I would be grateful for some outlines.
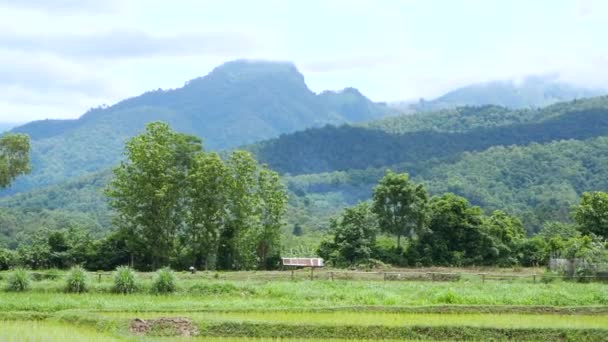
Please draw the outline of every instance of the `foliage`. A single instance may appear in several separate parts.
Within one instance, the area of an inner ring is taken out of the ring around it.
[[[577,224],[580,230],[584,234],[594,234],[604,238],[604,239],[608,239],[608,193],[604,192],[584,192],[581,201],[579,205],[575,207],[573,217]]]
[[[7,270],[14,266],[16,261],[16,258],[13,251],[7,249],[1,248],[0,249],[0,271],[5,270]]]
[[[121,266],[116,269],[113,278],[114,284],[113,288],[114,292],[124,294],[134,293],[137,289],[136,278],[134,270],[127,266]]]
[[[215,153],[204,153],[197,138],[173,132],[168,125],[161,123],[148,124],[146,133],[136,137],[127,143],[127,161],[115,170],[115,177],[106,190],[111,199],[110,204],[118,213],[116,222],[122,235],[126,237],[127,247],[139,268],[152,269],[159,265],[173,263],[181,267],[192,265],[196,267],[232,269],[266,268],[270,262],[279,252],[279,235],[287,199],[277,174],[256,162],[248,152],[234,151],[225,162]]]
[[[398,247],[400,247],[401,236],[412,236],[415,234],[421,234],[427,219],[426,215],[427,193],[423,185],[417,185],[410,182],[408,174],[397,174],[389,170],[374,189],[373,200],[373,212],[377,215],[380,228],[385,232],[396,235],[398,240]]]
[[[330,241],[323,242],[320,247],[318,254],[326,260],[337,266],[356,266],[369,264],[372,256],[374,246],[376,241],[377,227],[377,220],[368,203],[364,202],[350,208],[346,208],[339,218],[332,220],[330,231],[333,236]]]
[[[75,266],[70,269],[67,275],[66,280],[65,291],[71,293],[85,293],[88,289],[88,281],[86,271],[80,266]]]
[[[169,268],[162,268],[156,272],[156,274],[152,284],[151,291],[155,294],[166,294],[174,292],[176,289],[176,278],[174,272]]]
[[[411,251],[423,265],[433,265],[456,266],[493,264],[500,254],[490,234],[484,232],[482,211],[478,207],[470,206],[467,200],[461,197],[449,193],[441,196],[433,197],[429,203],[430,218],[428,231],[422,233],[411,247]]]
[[[28,272],[22,268],[18,268],[13,270],[10,274],[8,278],[6,289],[8,291],[20,292],[27,291],[30,286],[30,280]]]
[[[30,141],[28,136],[24,134],[6,134],[0,137],[0,189],[9,186],[16,177],[30,172]]]

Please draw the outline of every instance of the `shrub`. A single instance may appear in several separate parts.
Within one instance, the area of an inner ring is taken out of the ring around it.
[[[16,260],[14,253],[11,251],[6,249],[0,248],[0,270],[7,270],[11,268],[11,267],[15,265],[15,258]]]
[[[28,290],[30,282],[29,276],[26,270],[20,268],[14,270],[9,276],[7,285],[6,290],[9,291],[13,291],[20,292]]]
[[[66,292],[75,293],[82,293],[87,291],[87,278],[86,271],[80,266],[74,266],[69,272],[67,276],[66,283],[66,289],[65,287]]]
[[[117,268],[114,276],[114,282],[113,291],[117,293],[127,294],[135,292],[137,288],[135,276],[135,272],[130,267],[126,266],[122,266]]]
[[[152,292],[156,294],[165,294],[174,292],[176,289],[176,281],[175,276],[172,270],[167,267],[157,271],[155,278],[152,285]]]
[[[552,282],[556,280],[559,276],[558,274],[547,269],[541,276],[540,279],[541,282],[547,284]]]

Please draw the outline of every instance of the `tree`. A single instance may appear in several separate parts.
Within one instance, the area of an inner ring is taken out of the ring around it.
[[[499,251],[495,246],[490,235],[482,231],[483,216],[480,207],[470,206],[466,199],[450,193],[439,196],[433,197],[429,203],[429,210],[431,214],[429,224],[429,229],[422,234],[412,247],[421,257],[422,264],[433,265],[458,266],[492,264],[499,255]]]
[[[227,194],[228,188],[228,170],[217,153],[200,153],[194,157],[192,168],[188,175],[188,192],[189,202],[188,219],[184,244],[188,247],[193,258],[192,262],[195,267],[214,268],[218,250],[219,239],[226,217],[226,212],[229,198]]]
[[[592,233],[608,240],[608,192],[584,192],[580,204],[574,208],[573,217],[578,226],[579,229],[583,234],[588,235]]]
[[[280,181],[278,174],[264,165],[259,171],[258,176],[258,190],[257,188],[258,203],[257,215],[259,218],[259,226],[255,234],[256,248],[256,252],[259,268],[266,269],[270,267],[269,261],[271,256],[278,256],[280,247],[280,230],[284,223],[283,220],[288,199],[283,185]]]
[[[301,226],[297,222],[293,227],[292,234],[295,236],[301,236],[303,234],[303,230]]]
[[[517,255],[518,248],[525,238],[525,234],[522,222],[519,218],[507,215],[504,211],[496,210],[489,217],[485,218],[482,226],[483,232],[487,234],[493,239],[493,243],[498,252],[495,262],[502,266],[511,266],[519,262]]]
[[[547,240],[547,241],[555,238],[568,239],[579,236],[581,234],[577,229],[576,225],[570,223],[566,223],[553,221],[544,222],[543,226],[537,235]]]
[[[31,172],[30,171],[30,161],[29,157],[30,147],[30,141],[28,136],[23,134],[6,134],[0,138],[0,188],[7,188],[17,176]]]
[[[328,259],[338,265],[345,265],[350,266],[369,262],[375,244],[377,231],[377,220],[368,203],[364,202],[350,208],[346,208],[338,218],[332,219],[330,226],[330,230],[333,234],[332,240],[322,243],[319,249],[319,254],[326,259]]]
[[[128,238],[127,243],[133,255],[145,256],[149,258],[141,266],[150,269],[155,269],[162,265],[167,265],[175,248],[175,238],[183,222],[184,210],[184,192],[187,172],[190,167],[194,155],[202,150],[200,140],[192,136],[176,133],[165,123],[155,122],[147,125],[144,133],[127,142],[125,153],[127,160],[114,170],[114,178],[108,186],[106,193],[110,198],[110,205],[117,213],[116,224],[125,231]]]
[[[428,199],[427,193],[423,185],[417,185],[409,181],[409,177],[406,173],[398,174],[389,170],[374,189],[373,200],[373,211],[378,217],[380,229],[386,232],[396,235],[398,239],[398,246],[401,247],[401,236],[412,235],[417,232],[420,233],[426,220],[426,206]]]

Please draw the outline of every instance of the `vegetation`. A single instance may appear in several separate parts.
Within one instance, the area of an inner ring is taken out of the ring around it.
[[[11,272],[6,285],[6,290],[9,291],[20,292],[27,291],[30,286],[30,281],[29,276],[26,270],[22,268],[17,268]]]
[[[154,280],[152,284],[152,293],[157,294],[166,294],[174,292],[176,289],[176,281],[175,276],[172,270],[168,268],[163,268],[156,272]]]
[[[175,133],[166,124],[154,123],[148,125],[145,133],[127,142],[126,155],[128,160],[115,169],[115,176],[107,190],[111,207],[117,212],[116,223],[120,235],[126,239],[126,248],[130,254],[132,262],[140,269],[155,269],[162,265],[191,265],[196,267],[228,269],[263,268],[270,267],[279,250],[279,235],[286,203],[286,196],[276,174],[263,166],[259,166],[249,153],[235,150],[224,163],[216,153],[203,153],[199,140],[191,136]]]
[[[559,256],[572,261],[578,260],[577,278],[582,280],[608,265],[608,250],[606,241],[589,231],[588,226],[598,227],[596,221],[581,221],[579,234],[573,226],[549,222],[538,237],[526,238],[522,222],[516,217],[511,216],[502,211],[495,211],[487,217],[479,207],[470,205],[466,199],[451,193],[433,196],[427,204],[426,191],[423,185],[410,182],[407,174],[399,174],[389,171],[375,188],[373,214],[365,203],[346,209],[339,219],[332,221],[331,237],[320,245],[318,254],[335,265],[371,264],[377,259],[388,264],[406,266],[449,266],[498,265],[504,267],[518,265],[534,266],[542,263],[547,264],[549,258]],[[596,204],[594,210],[587,208],[589,200],[584,199],[573,215],[580,218],[583,213],[592,213],[594,217],[602,217],[604,208]],[[397,235],[397,249],[376,244],[376,237],[381,231]],[[400,235],[408,236],[408,245],[405,250],[401,248]],[[604,198],[605,193],[598,192],[592,195],[597,198]]]
[[[114,276],[114,282],[113,291],[117,293],[125,294],[129,294],[134,292],[137,290],[136,277],[134,270],[127,266],[121,266],[116,269]]]
[[[30,170],[30,159],[29,155],[30,151],[30,145],[29,136],[22,134],[7,134],[0,137],[0,189],[8,187],[17,176],[28,173]]]
[[[65,291],[72,293],[83,293],[87,291],[88,281],[87,277],[86,272],[83,268],[79,266],[74,266],[76,267],[72,267],[67,275],[66,282]]]

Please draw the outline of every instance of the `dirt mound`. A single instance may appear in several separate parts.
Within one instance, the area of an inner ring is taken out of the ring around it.
[[[132,321],[130,325],[130,330],[133,334],[140,335],[163,336],[197,336],[199,333],[199,329],[193,321],[187,318],[177,317],[161,317],[161,318],[145,320],[137,318]]]

